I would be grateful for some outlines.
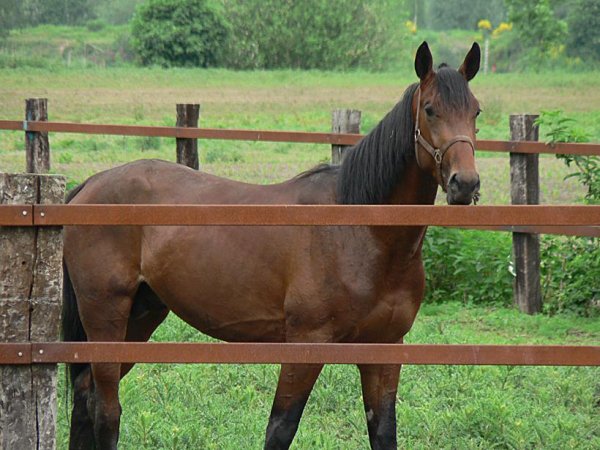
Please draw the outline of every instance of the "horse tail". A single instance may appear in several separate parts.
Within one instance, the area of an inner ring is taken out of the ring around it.
[[[66,342],[83,342],[87,341],[87,336],[80,318],[79,313],[76,295],[66,265],[63,260],[63,298],[62,321],[62,340]],[[86,369],[87,364],[68,364],[69,379],[71,387],[79,374]]]
[[[63,258],[63,297],[62,320],[62,340],[66,342],[83,342],[87,341],[87,336],[80,318],[76,296],[67,267]],[[79,374],[87,368],[88,364],[68,364],[68,376],[71,387]],[[66,198],[66,203],[69,203],[86,184],[84,183],[70,191]]]

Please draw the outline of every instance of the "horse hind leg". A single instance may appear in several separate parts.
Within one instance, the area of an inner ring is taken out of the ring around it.
[[[266,433],[265,448],[270,450],[288,449],[296,433],[303,411],[313,387],[322,369],[323,364],[282,364],[276,393]]]
[[[96,448],[103,450],[116,450],[119,434],[119,427],[121,411],[118,395],[119,384],[121,377],[121,363],[91,363],[91,383],[87,400],[88,410],[93,426]],[[107,292],[91,300],[83,296],[78,299],[84,327],[87,333],[88,341],[93,342],[118,342],[125,341],[130,311],[133,300],[133,295],[125,294],[115,295]],[[105,303],[99,306],[97,298],[105,299]]]
[[[134,298],[127,327],[126,341],[131,342],[144,342],[148,341],[152,334],[168,315],[169,310],[151,288],[147,283],[141,283]],[[121,379],[133,368],[134,363],[126,363],[121,365]]]
[[[95,443],[93,424],[90,413],[90,406],[89,402],[93,390],[90,367],[88,366],[77,376],[73,383],[73,408],[71,418],[71,423],[69,441],[69,450],[85,450],[94,449]]]

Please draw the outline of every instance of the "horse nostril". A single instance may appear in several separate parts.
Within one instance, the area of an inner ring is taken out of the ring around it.
[[[457,174],[455,173],[451,175],[448,181],[448,187],[451,189],[456,190],[458,187]]]
[[[450,176],[448,183],[448,188],[455,192],[477,192],[480,187],[480,181],[478,176],[467,176],[461,177],[459,173],[455,173]]]

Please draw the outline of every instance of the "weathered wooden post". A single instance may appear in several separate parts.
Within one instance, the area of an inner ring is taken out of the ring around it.
[[[62,232],[60,227],[0,227],[0,342],[16,342],[59,341],[62,282]],[[56,414],[56,387],[57,365],[0,365],[0,449],[54,449],[56,445],[55,438]],[[0,204],[46,204],[63,202],[65,191],[65,179],[61,176],[22,174],[14,175],[0,173]]]
[[[48,121],[47,99],[42,98],[38,99],[26,99],[26,110],[24,128],[25,126],[26,173],[48,173],[50,169],[50,150],[49,146],[48,133],[44,132],[32,132],[27,130],[26,126],[28,121]]]
[[[338,109],[333,111],[332,116],[332,133],[360,133],[361,111],[357,110],[343,109]],[[350,147],[346,145],[332,145],[332,164],[341,164],[346,149]]]
[[[539,238],[538,234],[518,233],[513,233],[513,253],[515,265],[516,277],[514,285],[515,302],[521,311],[531,315],[542,311],[542,302],[540,282],[540,249]],[[539,204],[539,154],[510,153],[511,201],[513,205],[528,205]],[[539,115],[510,115],[511,141],[537,141],[539,137],[539,129],[534,123]]]
[[[183,138],[176,138],[177,154],[177,163],[182,164],[197,170],[199,169],[199,160],[197,139]],[[190,127],[197,128],[199,123],[200,111],[200,104],[177,104],[177,118],[176,127]]]

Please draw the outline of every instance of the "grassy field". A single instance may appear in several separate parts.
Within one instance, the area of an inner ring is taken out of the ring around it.
[[[0,69],[0,119],[18,119],[23,117],[24,99],[30,97],[48,97],[50,120],[82,122],[160,125],[175,125],[175,103],[196,102],[202,103],[201,126],[212,127],[287,130],[325,131],[330,129],[331,111],[336,108],[354,108],[363,111],[362,130],[367,131],[375,125],[400,97],[406,86],[415,80],[413,73],[393,74],[274,71],[270,72],[238,72],[219,70],[113,68],[109,69],[62,69],[50,71],[35,69]],[[472,89],[482,103],[483,114],[479,122],[481,139],[508,139],[508,114],[516,112],[537,112],[547,109],[562,109],[590,134],[592,141],[600,142],[600,82],[594,73],[582,74],[499,74],[475,78]],[[253,182],[266,183],[280,181],[329,158],[329,149],[324,145],[279,144],[221,141],[203,141],[201,156],[204,169],[217,174]],[[51,139],[53,172],[66,174],[72,185],[105,168],[139,158],[156,157],[173,160],[174,142],[168,139],[52,134]],[[552,157],[542,157],[542,202],[547,203],[562,203],[580,200],[584,192],[574,181],[561,181],[569,170]],[[483,203],[504,203],[508,202],[508,164],[506,155],[480,153],[479,157],[482,176]],[[0,171],[22,171],[24,165],[22,132],[0,132]]]
[[[505,449],[596,449],[600,444],[600,374],[598,368],[429,366],[405,366],[402,373],[397,406],[399,448]],[[121,449],[261,449],[279,368],[272,365],[237,366],[217,365],[137,365],[121,384],[121,400],[123,407]],[[452,303],[443,305],[425,305],[407,339],[408,343],[597,344],[600,340],[600,324],[598,320],[561,316],[549,318],[525,316],[508,309],[466,307]],[[369,449],[357,369],[352,366],[327,366],[321,375],[308,404],[293,449]],[[157,341],[206,341],[206,338],[171,316],[153,337]],[[59,448],[66,448],[67,422],[64,404],[61,400],[59,423]]]
[[[321,131],[329,131],[331,109],[352,108],[363,110],[363,131],[368,131],[396,102],[407,85],[416,79],[412,73],[397,74],[300,72],[286,71],[245,73],[219,70],[105,69],[56,69],[50,71],[35,69],[0,69],[0,119],[22,119],[25,97],[48,97],[50,120],[102,123],[174,125],[176,103],[202,103],[201,126],[210,127]],[[399,448],[506,448],[591,449],[600,447],[600,372],[595,368],[424,367],[407,366],[403,372],[397,409]],[[222,449],[261,448],[278,370],[276,366],[140,365],[122,383],[123,424],[122,449]],[[516,343],[599,344],[600,321],[572,316],[526,317],[512,310],[451,304],[425,306],[407,340],[411,343]],[[537,112],[544,109],[562,109],[588,131],[593,141],[600,142],[600,77],[593,74],[501,74],[475,78],[472,89],[482,102],[481,138],[508,139],[508,114],[515,112]],[[311,398],[295,444],[298,449],[366,449],[368,445],[357,372],[354,367],[334,366],[325,369]],[[200,142],[203,170],[259,184],[280,181],[331,157],[328,146],[220,141]],[[173,140],[54,134],[51,138],[53,172],[66,174],[72,186],[99,170],[139,158],[156,157],[173,160],[176,154]],[[573,180],[562,181],[569,170],[553,157],[541,157],[542,202],[551,204],[580,202],[585,191]],[[509,200],[508,156],[480,153],[478,159],[482,181],[482,204],[507,204]],[[23,133],[0,131],[0,171],[23,171]],[[156,341],[186,341],[207,340],[172,316],[155,334]],[[67,424],[65,408],[61,406],[59,448],[66,448]]]

